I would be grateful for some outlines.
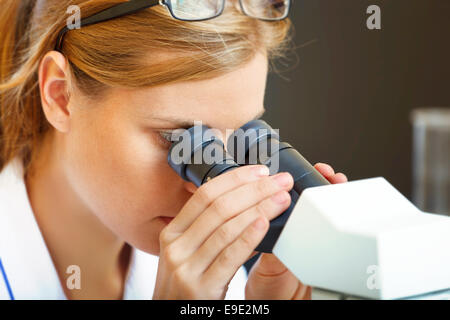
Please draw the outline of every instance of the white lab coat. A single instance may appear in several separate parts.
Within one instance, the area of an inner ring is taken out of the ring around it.
[[[23,167],[20,159],[16,158],[7,165],[0,174],[0,299],[67,299],[61,285],[54,265],[33,213],[28,197],[23,177]],[[131,262],[127,276],[124,294],[124,299],[152,299],[158,264],[158,257],[133,248],[131,258]],[[247,276],[245,269],[241,266],[230,283],[226,299],[244,299]],[[81,287],[82,285],[82,269],[81,271]]]

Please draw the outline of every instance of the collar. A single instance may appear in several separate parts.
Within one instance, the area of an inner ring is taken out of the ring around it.
[[[0,256],[3,265],[4,275],[8,281],[14,299],[31,299],[35,298],[46,299],[64,299],[65,295],[59,283],[59,279],[41,233],[39,229],[30,205],[23,177],[23,167],[19,158],[14,158],[4,169],[0,175]]]
[[[49,252],[32,210],[29,200],[24,180],[22,163],[19,158],[15,158],[5,166],[0,176],[0,299],[46,299],[57,300],[66,299],[61,283]],[[148,299],[152,298],[158,263],[158,257],[146,253],[132,247],[131,260],[125,286],[124,299]]]

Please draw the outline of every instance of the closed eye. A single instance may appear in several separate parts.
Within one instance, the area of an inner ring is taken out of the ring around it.
[[[159,131],[159,135],[165,140],[168,142],[172,142],[173,131]]]
[[[164,145],[166,147],[170,147],[174,142],[179,141],[180,135],[187,129],[176,129],[172,130],[161,130],[157,132],[157,136],[160,143]]]
[[[172,139],[171,141],[172,133],[171,131],[156,131],[153,136],[154,136],[158,144],[159,144],[166,149],[169,149],[172,144]]]

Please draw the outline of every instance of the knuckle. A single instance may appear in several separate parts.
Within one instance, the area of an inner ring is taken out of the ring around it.
[[[255,186],[256,190],[257,193],[264,196],[269,194],[273,192],[274,190],[273,183],[270,178],[264,178],[257,182]]]
[[[257,218],[260,217],[266,217],[268,213],[268,211],[267,207],[269,207],[262,202],[259,202],[255,207],[256,215],[257,213]]]
[[[240,239],[240,241],[243,247],[253,250],[253,249],[256,245],[255,240],[255,232],[252,228],[251,231],[247,232],[244,232]]]
[[[172,274],[172,279],[175,284],[183,294],[184,297],[191,299],[197,296],[197,290],[194,290],[197,286],[195,281],[190,274],[188,266],[182,265],[176,268]]]
[[[170,233],[166,226],[160,233],[159,239],[161,247],[166,247],[170,242]]]
[[[177,259],[176,260],[177,255],[173,247],[173,245],[168,245],[164,250],[162,256],[166,264],[170,266],[174,266],[178,263],[176,263]]]
[[[227,243],[231,242],[233,238],[233,234],[232,229],[226,224],[222,226],[216,231],[217,233],[217,237],[218,237],[220,242],[223,243]]]
[[[208,187],[205,183],[204,185],[200,186],[197,191],[196,194],[196,198],[202,203],[206,205],[208,205],[215,200],[212,197]]]
[[[242,171],[244,170],[235,169],[237,170],[232,170],[230,173],[230,178],[231,178],[234,185],[238,185],[244,182],[245,180],[245,176]],[[242,169],[244,168],[239,168]]]
[[[223,265],[228,265],[232,264],[232,260],[233,261],[235,255],[234,254],[229,248],[226,248],[222,253],[220,256],[220,264]]]
[[[227,209],[227,202],[225,198],[224,197],[220,197],[216,199],[215,199],[212,204],[211,207],[214,212],[215,212],[224,219],[228,218],[227,217],[226,211]]]
[[[174,281],[179,284],[185,283],[187,278],[188,278],[188,274],[187,274],[185,269],[183,265],[181,265],[176,268],[175,269],[172,274]]]

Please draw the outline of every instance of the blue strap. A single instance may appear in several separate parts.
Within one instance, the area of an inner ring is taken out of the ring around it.
[[[7,276],[2,263],[1,258],[0,261],[0,270],[3,276],[8,292],[11,300],[15,300],[14,296],[11,289]]]

